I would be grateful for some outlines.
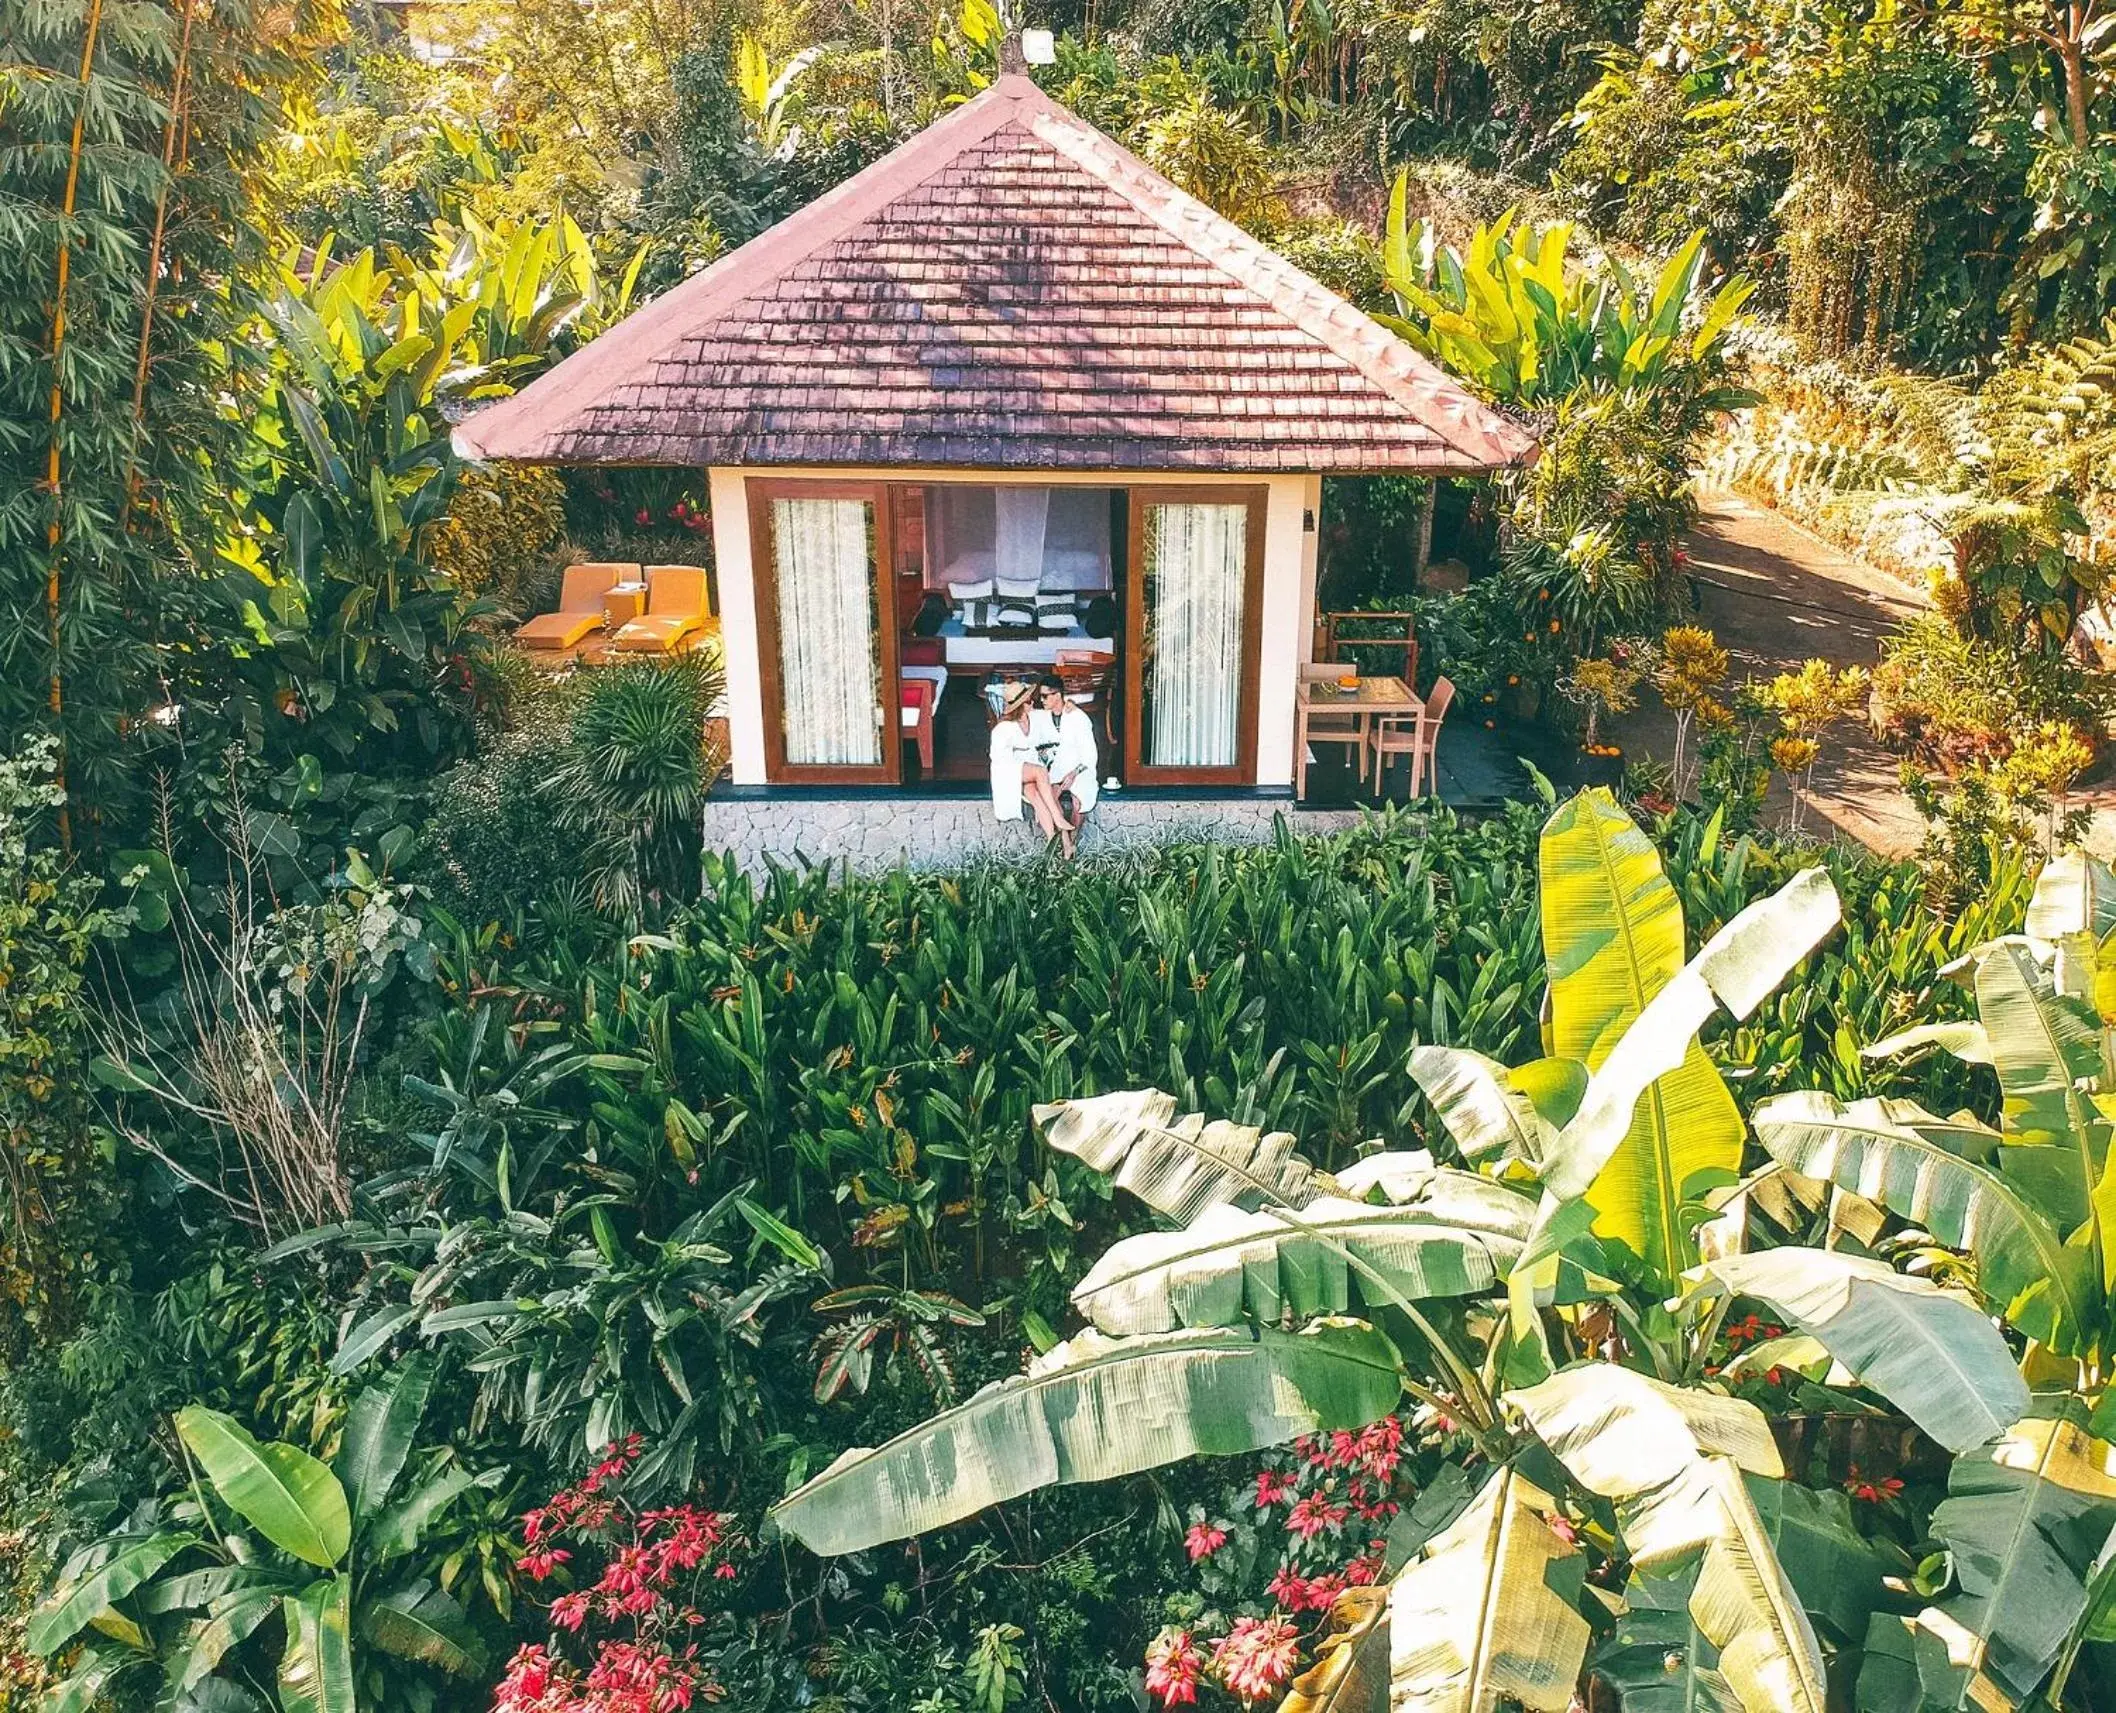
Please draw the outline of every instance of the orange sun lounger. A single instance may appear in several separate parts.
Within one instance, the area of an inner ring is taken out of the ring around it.
[[[609,563],[580,563],[564,570],[558,610],[526,620],[514,633],[515,642],[530,647],[562,649],[574,647],[603,624],[605,595],[618,582],[638,580],[640,568],[637,564]]]
[[[693,631],[703,628],[711,615],[705,569],[692,566],[650,566],[646,571],[648,594],[646,613],[619,628],[612,642],[618,650],[645,652],[668,652]]]

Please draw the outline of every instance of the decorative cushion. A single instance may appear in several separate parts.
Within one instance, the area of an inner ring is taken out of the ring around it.
[[[949,614],[949,604],[937,594],[928,594],[920,604],[911,626],[914,636],[922,638],[937,638]]]
[[[995,583],[992,578],[978,581],[949,584],[948,591],[950,598],[959,603],[991,599],[995,592]]]
[[[1028,603],[1016,601],[972,600],[962,603],[960,610],[964,632],[974,635],[1005,629],[1035,629],[1038,622],[1037,608]]]
[[[1087,602],[1082,615],[1086,634],[1093,637],[1107,638],[1116,636],[1120,616],[1116,602],[1108,595],[1099,595]]]
[[[997,595],[1002,598],[1013,599],[1034,599],[1038,594],[1042,582],[1039,577],[1019,578],[997,577],[995,581]]]
[[[1070,594],[1053,592],[1037,596],[1035,604],[1036,623],[1040,631],[1066,633],[1075,630],[1078,619],[1077,600]]]

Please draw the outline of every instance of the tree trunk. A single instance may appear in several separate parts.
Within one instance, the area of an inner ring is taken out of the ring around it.
[[[1415,535],[1412,583],[1414,591],[1422,590],[1425,574],[1430,560],[1435,513],[1437,504],[1438,476],[1427,480]]]
[[[2076,27],[2065,35],[2060,51],[2064,74],[2067,116],[2071,147],[2082,154],[2090,147],[2087,80],[2083,47]],[[2079,9],[2074,7],[2071,16],[2077,26]]]

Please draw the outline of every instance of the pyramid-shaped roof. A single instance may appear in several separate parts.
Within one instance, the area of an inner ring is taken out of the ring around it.
[[[1051,100],[1025,76],[1009,75],[849,181],[622,321],[514,396],[475,413],[455,431],[458,448],[473,458],[576,464],[896,466],[1017,470],[1202,471],[1471,471],[1524,461],[1535,441],[1378,324]]]

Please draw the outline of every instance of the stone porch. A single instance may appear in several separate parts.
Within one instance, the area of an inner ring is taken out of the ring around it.
[[[769,861],[796,867],[805,861],[843,863],[860,870],[955,868],[984,859],[1023,863],[1042,858],[1045,847],[1032,822],[996,822],[987,794],[808,797],[775,792],[751,795],[735,788],[708,800],[704,830],[707,849],[733,852],[746,869],[761,870]],[[1295,811],[1288,796],[1174,797],[1105,793],[1080,841],[1083,858],[1177,842],[1253,843],[1270,838],[1276,817],[1287,814],[1298,833],[1334,833],[1357,823],[1360,811],[1352,808]]]

